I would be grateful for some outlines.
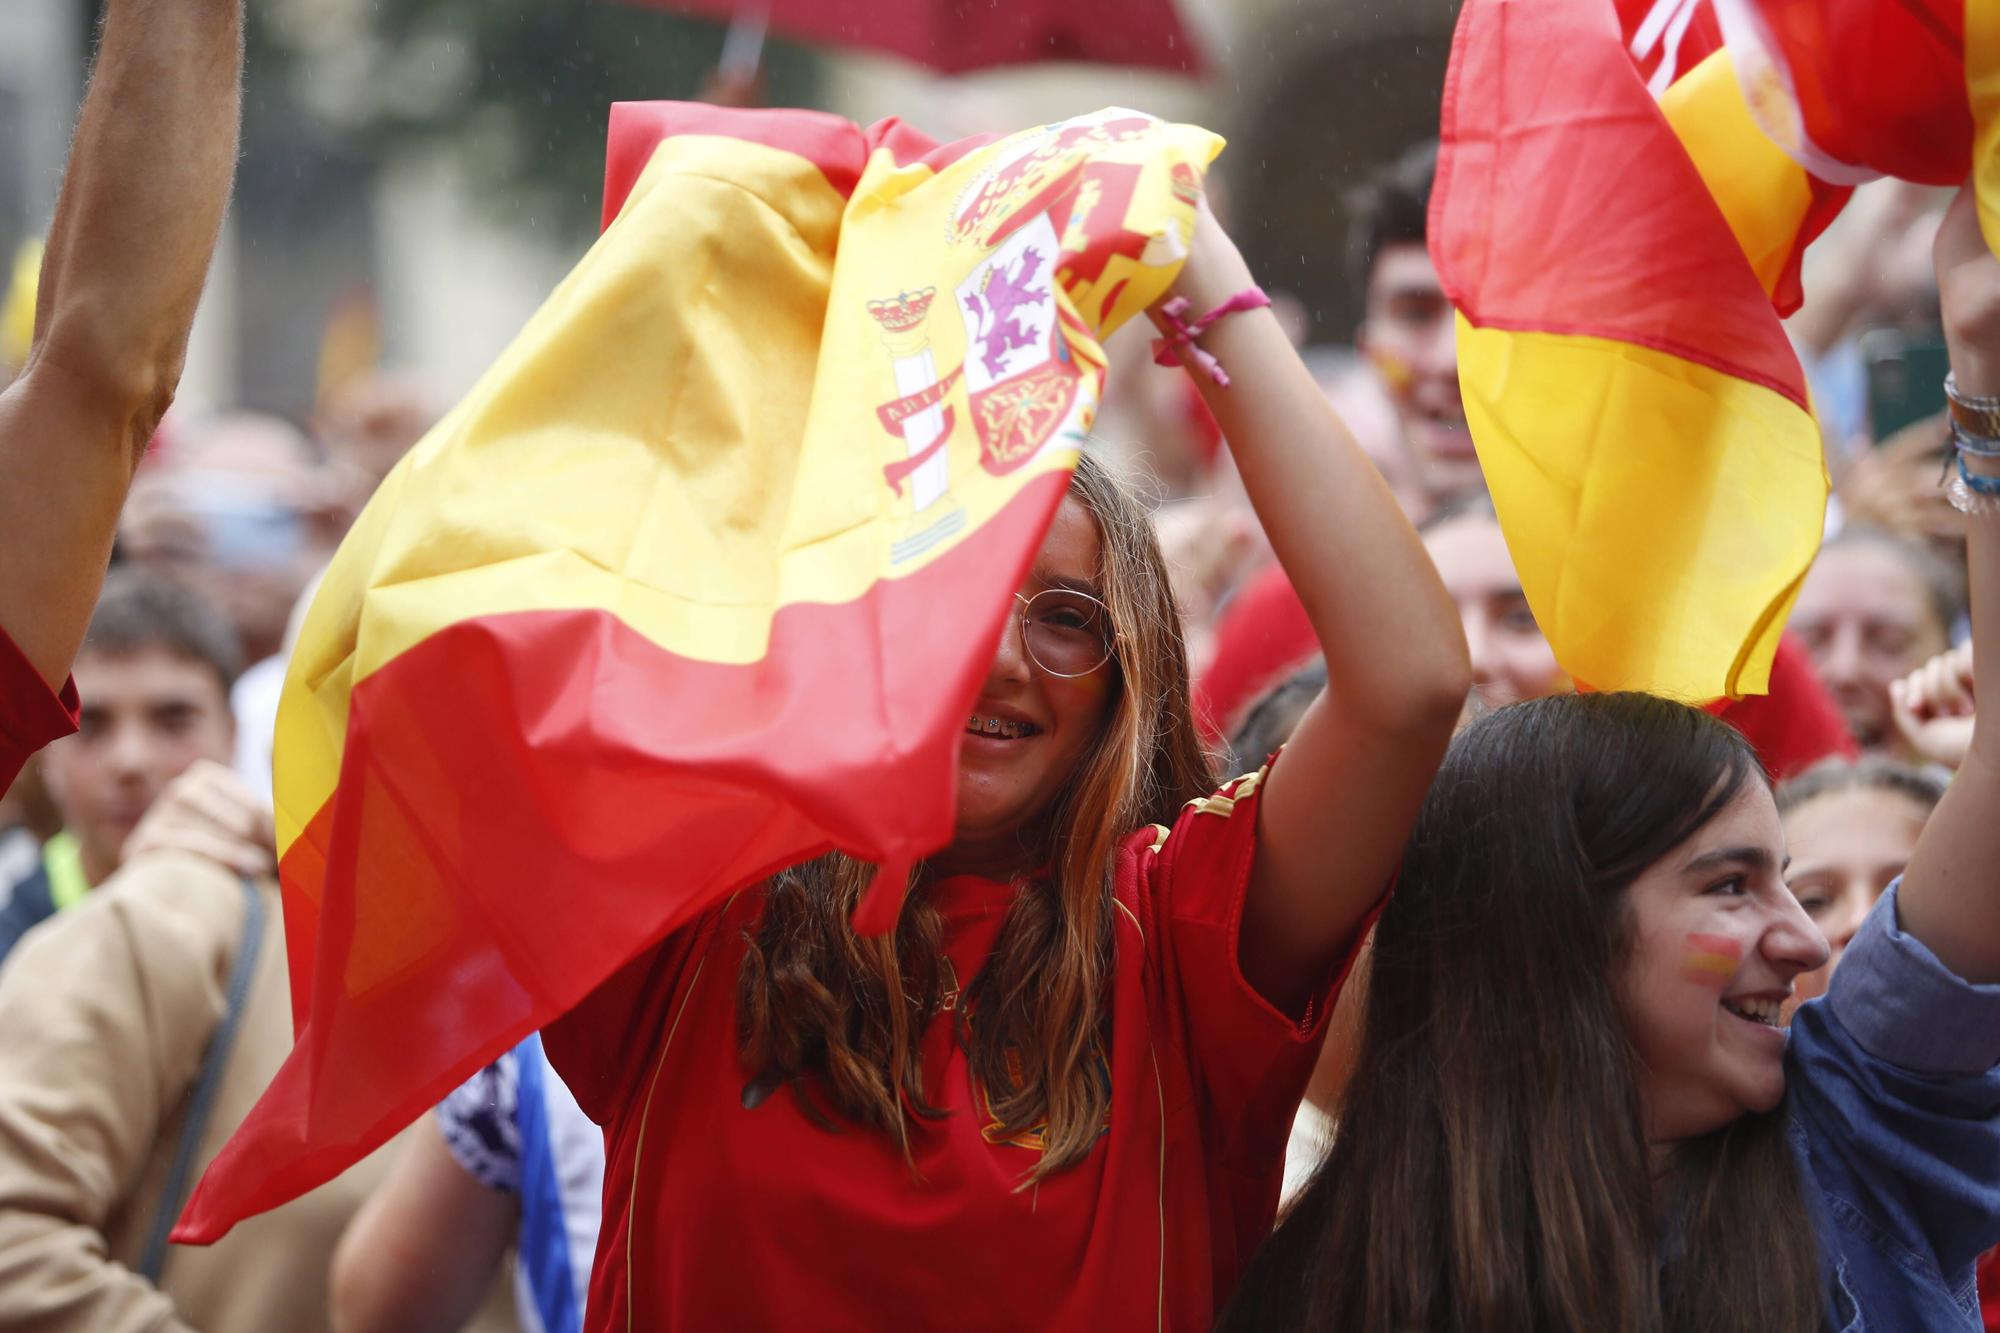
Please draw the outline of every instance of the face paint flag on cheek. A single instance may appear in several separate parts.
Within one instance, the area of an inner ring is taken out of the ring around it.
[[[1394,353],[1378,347],[1371,347],[1366,355],[1388,388],[1394,393],[1407,390],[1414,380],[1414,374],[1407,362]]]
[[[1740,943],[1731,937],[1707,933],[1691,932],[1685,936],[1680,970],[1683,979],[1721,993],[1741,965],[1743,949]]]
[[[738,888],[836,848],[884,868],[854,921],[864,931],[893,925],[909,866],[951,839],[957,744],[1019,583],[1062,496],[1105,386],[1102,338],[1165,294],[1186,256],[1204,171],[1221,145],[1209,132],[1117,110],[941,148],[892,120],[867,130],[829,116],[645,102],[613,109],[603,236],[473,391],[385,481],[331,565],[294,652],[276,727],[277,817],[297,1044],[268,1091],[202,1179],[175,1238],[200,1243],[323,1182],[383,1142],[483,1064],[578,1003],[624,963]]]

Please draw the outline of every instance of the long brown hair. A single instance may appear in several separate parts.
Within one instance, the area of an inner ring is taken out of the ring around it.
[[[1615,1329],[1625,1333],[1806,1333],[1822,1326],[1818,1243],[1784,1135],[1784,1112],[1749,1116],[1680,1147],[1657,1183],[1615,987],[1632,943],[1626,890],[1642,871],[1713,818],[1747,783],[1765,781],[1753,752],[1735,731],[1698,710],[1640,694],[1549,697],[1496,710],[1458,736],[1414,827],[1397,890],[1378,923],[1361,1047],[1328,1159],[1249,1270],[1223,1320],[1224,1329],[1338,1329],[1355,1333]]]
[[[1099,1136],[1110,1093],[1092,1074],[1093,1046],[1102,1025],[1113,934],[1112,872],[1120,837],[1150,823],[1170,823],[1183,803],[1210,790],[1214,780],[1191,716],[1187,663],[1179,616],[1149,515],[1134,493],[1088,453],[1076,468],[1070,491],[1096,520],[1102,550],[1100,580],[1116,634],[1116,686],[1104,728],[1045,817],[1026,836],[1024,863],[1052,865],[1051,883],[1021,884],[990,958],[960,998],[961,1012],[979,1016],[969,1028],[968,1057],[1006,1137],[1045,1124],[1046,1149],[1023,1183],[1081,1162]],[[774,877],[739,976],[738,1007],[742,1054],[764,1084],[787,1082],[811,1115],[828,1122],[834,1115],[890,1133],[908,1154],[908,1114],[936,1115],[923,1081],[917,1048],[927,1019],[945,999],[939,918],[922,893],[922,867],[894,931],[875,940],[857,937],[848,919],[873,869],[833,854]]]

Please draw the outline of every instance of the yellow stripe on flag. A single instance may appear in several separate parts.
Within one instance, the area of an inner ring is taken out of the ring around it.
[[[2000,255],[2000,5],[1987,0],[1966,0],[1964,42],[1967,95],[1974,126],[1973,178],[1983,233],[1990,249]]]
[[[1087,375],[1053,410],[1066,424],[1043,448],[1004,471],[984,466],[966,383],[980,354],[953,291],[936,291],[920,349],[940,371],[964,365],[966,377],[937,386],[956,424],[945,442],[957,527],[915,534],[909,499],[886,484],[856,486],[857,456],[875,474],[901,444],[872,411],[899,398],[895,358],[870,307],[923,286],[923,276],[969,269],[984,251],[939,223],[938,198],[963,197],[1049,138],[1043,128],[1001,140],[936,171],[878,150],[848,199],[804,156],[740,139],[688,133],[664,139],[603,236],[470,393],[390,475],[343,544],[306,618],[281,699],[276,732],[279,853],[285,854],[337,789],[351,693],[372,674],[446,626],[525,611],[600,609],[668,652],[709,663],[748,664],[764,657],[775,612],[786,605],[852,603],[882,579],[910,577],[978,530],[1036,477],[1073,467],[1097,399]],[[1168,154],[1205,167],[1222,141],[1199,127],[1156,125],[1141,141],[1088,146],[1094,160],[1133,163],[1132,198],[1114,202],[1125,228],[1143,235],[1176,228],[1191,207],[1165,169],[1138,170]],[[1163,295],[1186,251],[1169,246],[1134,258],[1114,254],[1077,312],[1062,282],[1053,293],[1061,313],[1109,331]],[[1102,348],[1074,322],[1063,336],[1076,358],[1102,365]],[[1053,264],[1060,246],[1030,225],[1017,234]],[[1097,204],[1084,196],[1069,210],[1073,229]],[[926,183],[935,186],[908,208],[904,198]]]
[[[1531,608],[1568,672],[1577,680],[1700,698],[1763,692],[1780,629],[1821,538],[1826,479],[1817,426],[1809,414],[1775,391],[1666,353],[1610,339],[1474,327],[1458,319],[1459,377],[1472,434]],[[1709,683],[1698,697],[1687,693],[1692,682]]]
[[[1715,51],[1666,90],[1659,104],[1716,202],[1767,294],[1774,293],[1798,244],[1800,231],[1814,199],[1806,172],[1760,129],[1745,100],[1727,49]]]

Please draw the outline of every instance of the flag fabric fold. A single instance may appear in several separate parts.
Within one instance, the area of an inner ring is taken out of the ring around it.
[[[1966,0],[1964,35],[1966,93],[1974,132],[1972,174],[1983,234],[1989,248],[2000,254],[2000,6],[1985,0]]]
[[[1826,180],[1852,183],[1884,175],[1941,187],[1973,181],[1987,244],[2000,254],[2000,6],[1989,0],[1854,0],[1834,6],[1807,0],[1713,0],[1727,42],[1739,54],[1738,71],[1760,126],[1804,166]]]
[[[1697,700],[1764,692],[1780,628],[1821,537],[1827,482],[1803,374],[1778,319],[1799,306],[1802,253],[1842,209],[1854,184],[1883,174],[1943,186],[1974,178],[1990,244],[2000,233],[2000,4],[1967,0],[1468,0],[1461,12],[1446,87],[1430,243],[1445,287],[1460,311],[1460,380],[1469,424],[1530,604],[1569,674],[1596,688],[1640,688]]]
[[[1714,0],[1727,48],[1733,51],[1747,101],[1767,134],[1817,177],[1852,185],[1881,175],[1950,187],[1964,181],[1971,157],[1974,128],[1966,94],[1965,24],[1967,13],[1990,0],[1757,0]]]
[[[865,130],[827,115],[643,103],[613,109],[604,234],[472,392],[387,479],[340,550],[307,617],[282,694],[275,792],[297,1046],[192,1197],[175,1239],[199,1243],[324,1181],[384,1141],[486,1061],[566,1010],[629,958],[728,893],[784,866],[838,848],[884,867],[855,924],[878,931],[894,921],[909,866],[950,839],[957,743],[1018,583],[1061,496],[1104,387],[1103,337],[1165,293],[1185,256],[1203,173],[1221,144],[1208,132],[1116,109],[1015,134],[939,146],[894,121]]]
[[[1687,50],[1657,101],[1630,52],[1617,10],[1600,0],[1469,0],[1460,16],[1443,102],[1441,156],[1432,199],[1431,252],[1459,315],[1461,393],[1484,472],[1532,609],[1568,673],[1595,688],[1639,688],[1696,700],[1763,691],[1782,622],[1820,538],[1827,479],[1802,372],[1772,303],[1795,280],[1799,230],[1827,216],[1796,164],[1775,150],[1693,156],[1674,119],[1711,150],[1728,150],[1745,115],[1714,51],[1691,62]]]

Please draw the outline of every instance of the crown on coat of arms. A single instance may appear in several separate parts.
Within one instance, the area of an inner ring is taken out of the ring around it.
[[[867,303],[869,312],[889,333],[902,333],[913,329],[923,321],[936,295],[936,287],[927,287],[917,292],[904,292],[885,300],[872,300]]]

